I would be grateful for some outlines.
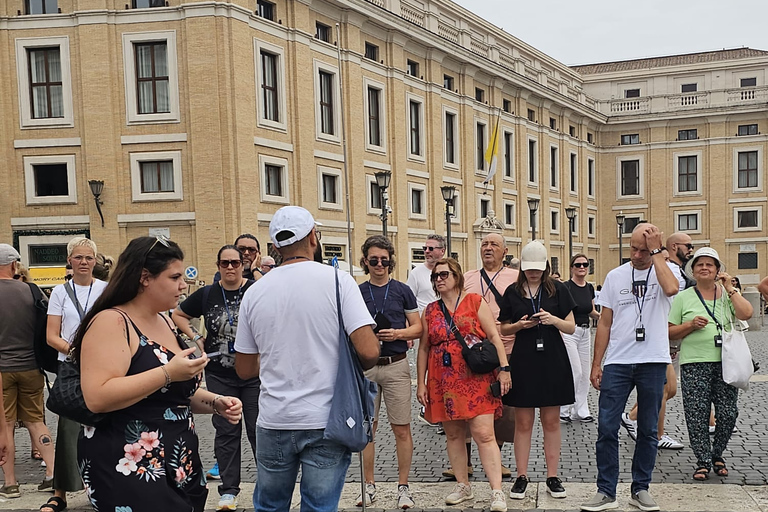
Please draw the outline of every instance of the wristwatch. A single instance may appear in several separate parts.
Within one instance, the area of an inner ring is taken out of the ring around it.
[[[499,369],[499,371],[507,372],[511,372],[510,367],[511,366],[500,366]]]
[[[658,254],[662,252],[662,249],[660,248],[656,248],[658,249],[651,250],[650,253],[651,256]]]

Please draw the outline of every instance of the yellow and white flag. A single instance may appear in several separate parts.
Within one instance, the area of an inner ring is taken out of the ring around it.
[[[483,182],[484,185],[488,185],[496,172],[498,162],[499,144],[499,139],[500,135],[499,131],[500,125],[500,116],[498,116],[485,154],[485,160],[489,165],[489,170],[487,176]]]

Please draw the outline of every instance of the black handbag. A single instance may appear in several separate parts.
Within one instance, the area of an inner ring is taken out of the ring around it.
[[[48,409],[59,415],[82,424],[90,426],[95,426],[107,418],[107,414],[101,413],[95,413],[89,410],[84,399],[81,387],[81,379],[78,365],[68,357],[65,361],[60,361],[56,379],[50,391],[46,404]]]
[[[440,299],[440,306],[451,331],[462,346],[462,355],[467,365],[472,372],[478,374],[485,374],[493,371],[500,367],[500,363],[495,345],[487,338],[476,344],[471,347],[468,346],[463,336],[459,331],[454,322],[443,301]]]

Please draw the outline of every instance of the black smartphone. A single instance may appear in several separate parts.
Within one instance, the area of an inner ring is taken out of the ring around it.
[[[490,385],[490,389],[493,396],[496,397],[501,397],[502,393],[501,392],[501,385],[500,381],[495,381]]]

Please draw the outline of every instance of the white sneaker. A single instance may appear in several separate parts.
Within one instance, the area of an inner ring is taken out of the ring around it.
[[[658,449],[668,449],[677,450],[681,449],[685,446],[678,441],[665,434],[658,440]]]
[[[398,485],[398,503],[397,505],[398,509],[406,509],[414,507],[415,503],[410,495],[408,485]]]
[[[507,505],[505,496],[503,490],[492,490],[491,506],[490,508],[491,512],[507,512]]]
[[[223,494],[220,498],[218,503],[217,512],[231,511],[235,511],[237,508],[237,496],[230,494]]]
[[[448,505],[456,505],[468,500],[475,499],[471,489],[471,486],[467,484],[457,483],[452,493],[449,494],[445,499],[445,503]]]
[[[367,506],[371,505],[376,498],[376,489],[375,484],[371,483],[366,483],[365,488],[365,505]],[[356,502],[356,506],[361,507],[363,506],[363,494],[361,493],[358,497]]]
[[[629,414],[624,412],[621,417],[621,424],[626,430],[629,436],[635,441],[637,440],[637,422],[630,419]]]

